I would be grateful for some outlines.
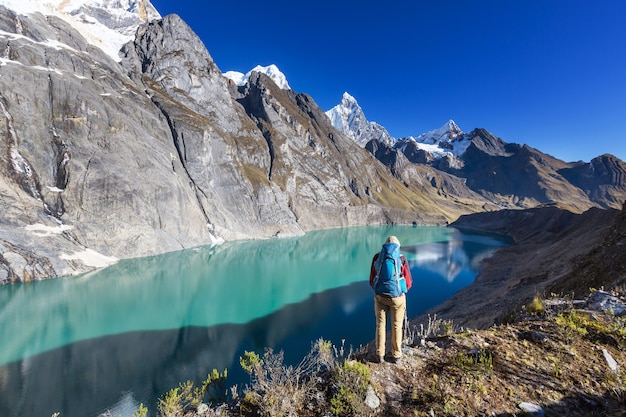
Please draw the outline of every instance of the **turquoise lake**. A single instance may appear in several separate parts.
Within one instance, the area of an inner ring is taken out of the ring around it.
[[[154,416],[158,397],[184,380],[202,381],[213,368],[229,370],[228,386],[236,384],[241,388],[249,379],[239,367],[239,358],[246,349],[262,354],[265,347],[284,351],[286,363],[297,363],[310,349],[312,341],[321,338],[356,349],[374,339],[374,320],[372,291],[368,284],[370,261],[388,235],[396,235],[409,262],[415,284],[407,296],[408,317],[413,317],[442,302],[474,280],[480,262],[507,241],[497,236],[468,233],[446,227],[370,226],[312,232],[300,237],[226,243],[218,246],[197,248],[153,257],[121,261],[113,266],[83,275],[38,282],[0,287],[0,417],[46,417],[60,411],[60,417],[90,417],[109,412],[114,416],[130,417],[139,403],[144,403]]]

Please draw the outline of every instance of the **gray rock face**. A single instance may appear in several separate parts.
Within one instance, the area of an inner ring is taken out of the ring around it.
[[[167,120],[140,87],[131,81],[119,65],[99,50],[88,45],[79,34],[61,20],[39,15],[19,16],[0,7],[0,36],[3,40],[0,52],[4,62],[0,70],[0,114],[5,126],[0,135],[0,193],[2,251],[0,255],[0,277],[4,282],[39,279],[93,269],[117,258],[148,255],[212,242],[215,238],[207,227],[207,219],[176,155]]]
[[[270,236],[283,228],[291,234],[302,232],[289,209],[279,203],[283,197],[267,179],[270,162],[268,146],[261,133],[248,118],[243,110],[230,96],[227,81],[214,63],[201,41],[177,15],[171,15],[159,21],[155,21],[140,28],[134,43],[126,45],[122,64],[133,78],[144,85],[153,102],[167,120],[175,150],[175,158],[180,162],[197,198],[198,204],[220,235],[227,239]]]

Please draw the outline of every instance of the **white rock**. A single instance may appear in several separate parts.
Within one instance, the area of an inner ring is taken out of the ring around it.
[[[519,408],[528,413],[534,416],[540,417],[545,416],[545,411],[538,405],[533,403],[527,402],[523,402],[518,405]]]
[[[380,405],[380,400],[374,391],[371,385],[368,385],[365,401],[365,403],[369,408],[373,410],[379,407]]]

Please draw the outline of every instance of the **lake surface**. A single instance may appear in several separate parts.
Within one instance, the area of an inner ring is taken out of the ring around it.
[[[442,302],[474,280],[480,261],[505,244],[505,240],[494,236],[463,233],[453,228],[396,226],[370,226],[311,232],[301,237],[227,243],[219,246],[197,248],[153,257],[121,261],[108,268],[82,275],[38,282],[0,287],[0,417],[46,417],[60,411],[60,417],[90,417],[109,412],[113,416],[130,417],[140,402],[144,403],[154,416],[158,397],[185,380],[201,382],[212,369],[229,370],[227,385],[242,386],[250,380],[239,367],[239,357],[246,350],[262,354],[265,347],[284,351],[286,363],[297,363],[310,349],[312,342],[320,337],[347,348],[365,345],[374,338],[374,319],[372,291],[368,283],[371,260],[389,234],[394,234],[401,240],[403,253],[409,261],[414,283],[407,299],[408,317],[413,317]]]

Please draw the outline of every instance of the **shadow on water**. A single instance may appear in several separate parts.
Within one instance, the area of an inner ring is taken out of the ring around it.
[[[229,370],[228,385],[248,383],[250,378],[239,367],[239,358],[245,350],[263,351],[266,346],[285,351],[285,362],[295,364],[309,351],[313,341],[321,337],[339,346],[344,339],[347,347],[357,347],[373,339],[374,323],[371,290],[367,282],[371,258],[388,234],[396,234],[401,240],[415,279],[415,286],[408,296],[408,312],[412,317],[443,301],[474,280],[478,262],[503,244],[493,238],[462,234],[447,228],[370,227],[315,232],[299,238],[233,243],[214,248],[201,248],[155,257],[126,261],[92,274],[0,289],[0,415],[15,417],[48,416],[57,411],[64,417],[96,416],[108,410],[115,416],[130,416],[141,401],[154,413],[158,396],[188,379],[199,383],[212,368]]]
[[[371,302],[364,300],[364,293],[369,294],[369,286],[359,283],[313,295],[303,302],[290,305],[266,317],[243,324],[225,324],[208,327],[188,327],[172,330],[138,331],[80,341],[0,367],[0,390],[3,399],[0,403],[0,416],[47,416],[62,409],[62,416],[92,416],[112,409],[111,415],[117,416],[116,408],[134,409],[141,401],[154,411],[158,396],[187,379],[200,382],[212,368],[229,370],[228,386],[236,384],[242,388],[250,379],[239,367],[239,358],[245,350],[263,352],[265,346],[284,351],[286,363],[295,363],[303,357],[297,353],[310,350],[313,334],[324,334],[325,339],[338,343],[351,333],[358,334],[361,327],[367,335],[361,342],[366,343],[370,337],[373,320],[370,316]],[[342,308],[349,304],[353,309],[347,312]],[[360,323],[354,315],[363,317]]]

